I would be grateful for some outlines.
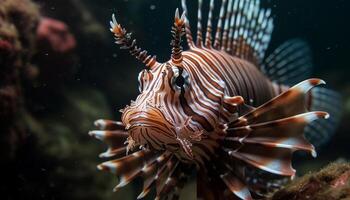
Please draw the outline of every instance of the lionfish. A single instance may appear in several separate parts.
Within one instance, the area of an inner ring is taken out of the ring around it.
[[[292,154],[299,149],[316,156],[316,148],[326,141],[332,134],[339,119],[339,94],[323,87],[314,87],[326,83],[318,78],[309,79],[312,66],[310,47],[302,40],[294,39],[286,42],[268,56],[265,55],[273,30],[273,19],[270,9],[262,8],[260,0],[222,0],[217,22],[213,16],[216,9],[214,0],[210,0],[206,28],[206,32],[202,27],[202,0],[198,0],[198,16],[196,41],[193,40],[187,9],[186,0],[181,0],[183,14],[176,9],[172,28],[171,57],[169,61],[162,63],[137,46],[136,40],[117,21],[114,14],[110,23],[117,44],[128,51],[147,67],[138,75],[140,95],[128,106],[122,110],[122,122],[107,120],[96,120],[95,125],[102,130],[90,131],[90,135],[107,143],[110,148],[99,157],[114,159],[98,165],[98,169],[111,172],[118,176],[119,182],[114,190],[118,190],[138,177],[144,178],[143,189],[137,199],[144,198],[155,186],[157,199],[179,199],[179,193],[188,179],[196,173],[197,181],[197,195],[199,199],[253,199],[279,184],[280,178],[294,177],[296,172],[291,165]],[[188,49],[184,51],[182,45],[182,37],[186,37]],[[314,142],[315,146],[308,142],[307,138]]]

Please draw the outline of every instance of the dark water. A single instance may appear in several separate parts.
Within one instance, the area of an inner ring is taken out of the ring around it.
[[[18,78],[21,92],[13,124],[14,129],[6,129],[2,137],[5,157],[2,161],[1,192],[3,199],[134,199],[139,194],[141,182],[139,180],[116,193],[111,192],[117,181],[113,176],[97,171],[95,166],[102,160],[96,156],[104,150],[104,146],[87,135],[88,130],[93,128],[92,124],[95,119],[102,118],[120,119],[120,115],[118,111],[138,95],[137,75],[144,67],[127,53],[120,50],[114,43],[113,37],[108,31],[111,13],[116,13],[118,19],[138,39],[138,44],[163,61],[170,59],[170,30],[175,9],[181,6],[178,0],[114,0],[85,1],[81,0],[41,0],[36,2],[40,7],[40,15],[64,22],[76,41],[75,49],[60,53],[44,45],[33,48],[29,61],[40,73],[29,79],[22,70]],[[349,73],[350,33],[349,23],[350,17],[350,2],[345,0],[309,0],[279,1],[275,0],[265,5],[272,7],[275,18],[275,27],[268,53],[285,41],[292,38],[301,38],[307,41],[313,50],[314,66],[314,76],[326,80],[329,87],[339,92],[343,97],[343,109],[344,117],[336,134],[321,150],[317,159],[305,157],[296,160],[296,166],[302,174],[310,170],[317,170],[331,161],[350,159],[349,137],[350,97]],[[192,22],[196,12],[195,4],[189,4]],[[194,188],[188,187],[184,199],[192,197]],[[25,26],[18,23],[18,27]]]

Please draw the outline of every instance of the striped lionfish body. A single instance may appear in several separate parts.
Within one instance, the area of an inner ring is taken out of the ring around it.
[[[94,123],[103,130],[89,132],[93,136],[104,141],[109,145],[109,149],[99,156],[107,158],[117,157],[116,159],[102,163],[98,168],[115,173],[120,179],[116,189],[124,186],[138,176],[144,177],[144,187],[138,198],[142,198],[155,186],[158,199],[178,199],[178,193],[193,170],[197,171],[197,196],[202,199],[230,199],[234,198],[251,199],[255,195],[260,195],[267,190],[267,180],[249,175],[258,171],[274,174],[283,177],[294,177],[295,171],[291,165],[293,151],[302,150],[316,155],[315,147],[306,140],[303,133],[319,147],[332,133],[338,119],[337,108],[332,108],[330,98],[334,101],[340,98],[335,93],[322,87],[312,88],[325,82],[319,79],[307,79],[311,66],[308,46],[301,40],[292,40],[284,44],[266,58],[264,54],[268,46],[273,28],[273,24],[270,10],[260,8],[260,0],[223,0],[220,7],[219,19],[215,33],[213,31],[214,0],[210,1],[206,32],[202,28],[202,0],[198,1],[197,41],[193,41],[189,20],[186,16],[187,11],[186,2],[182,0],[183,15],[176,9],[172,31],[172,53],[169,62],[160,63],[146,52],[141,50],[128,32],[112,16],[111,29],[115,36],[116,42],[145,64],[147,68],[139,74],[140,96],[122,111],[122,122],[106,120],[98,120]],[[184,52],[181,43],[185,34],[189,49]],[[333,117],[326,121],[330,113]]]

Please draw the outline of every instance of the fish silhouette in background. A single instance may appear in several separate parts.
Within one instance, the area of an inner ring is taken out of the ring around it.
[[[214,19],[214,13],[216,9],[214,0],[209,1],[208,23],[202,23],[202,0],[198,0],[198,17],[196,41],[193,40],[189,21],[186,15],[187,11],[186,1],[182,0],[182,14],[176,9],[172,28],[171,57],[169,61],[162,63],[137,46],[136,40],[117,21],[113,14],[110,31],[114,34],[117,44],[141,61],[147,67],[138,75],[140,95],[128,106],[122,110],[122,121],[98,120],[94,124],[102,130],[89,131],[91,135],[107,143],[110,148],[99,157],[112,159],[99,165],[99,169],[115,173],[119,178],[119,184],[115,187],[116,191],[138,177],[143,177],[144,181],[143,189],[137,199],[145,197],[154,186],[156,190],[156,199],[178,199],[180,190],[194,171],[197,176],[197,196],[201,199],[251,199],[273,185],[266,174],[274,174],[279,177],[292,177],[296,174],[291,164],[293,151],[302,150],[316,156],[316,148],[324,144],[331,136],[339,120],[340,99],[338,94],[323,87],[314,87],[326,83],[322,80],[314,78],[310,79],[312,64],[309,47],[301,40],[295,39],[287,42],[278,48],[269,56],[265,56],[273,30],[273,21],[270,9],[263,9],[259,0],[222,0],[217,24]],[[186,37],[188,49],[184,51],[181,45],[183,37]],[[303,134],[316,146],[310,144]],[[283,183],[274,182],[278,185]]]

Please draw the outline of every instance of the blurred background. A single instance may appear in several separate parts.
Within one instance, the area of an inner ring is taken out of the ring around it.
[[[175,9],[180,6],[180,0],[98,0],[0,0],[0,116],[1,182],[0,187],[1,199],[92,199],[96,200],[109,199],[135,199],[140,191],[141,182],[136,181],[116,193],[111,192],[117,182],[116,178],[107,173],[97,171],[96,165],[102,161],[97,155],[105,150],[104,144],[89,137],[87,133],[92,129],[94,120],[102,118],[119,120],[120,116],[119,110],[138,95],[137,75],[144,67],[126,52],[120,50],[114,43],[113,35],[109,33],[109,21],[112,13],[116,13],[118,20],[137,38],[139,45],[158,57],[161,62],[170,58],[170,32]],[[347,122],[350,117],[350,81],[349,77],[350,30],[349,26],[350,14],[350,1],[342,0],[307,0],[282,1],[274,0],[266,4],[273,9],[275,20],[275,27],[269,52],[288,39],[299,38],[306,40],[313,50],[314,66],[314,76],[326,80],[329,87],[338,91],[343,97],[343,119],[335,135],[319,152],[319,156],[316,160],[307,156],[297,159],[295,165],[300,175],[312,170],[317,170],[331,162],[350,159],[350,126]],[[189,185],[184,192],[188,200],[194,191]],[[195,4],[189,7],[192,12],[191,19],[196,14]]]

